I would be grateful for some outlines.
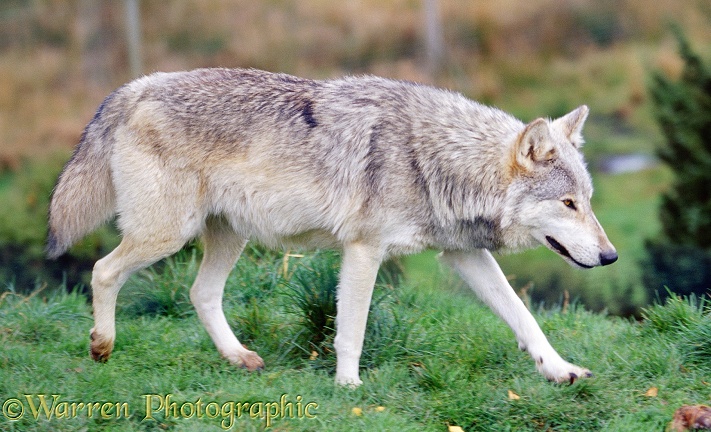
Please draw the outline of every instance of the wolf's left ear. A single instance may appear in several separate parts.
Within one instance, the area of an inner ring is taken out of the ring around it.
[[[582,105],[564,116],[554,121],[554,124],[561,128],[566,137],[571,141],[576,148],[580,148],[584,142],[582,135],[582,129],[589,112],[587,105]]]
[[[518,166],[526,170],[530,170],[534,169],[537,163],[549,161],[555,158],[556,154],[552,139],[550,133],[548,122],[542,118],[538,118],[527,125],[519,137],[515,147],[515,161]]]

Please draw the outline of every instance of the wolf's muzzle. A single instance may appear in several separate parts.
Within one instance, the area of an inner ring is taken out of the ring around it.
[[[546,236],[546,239],[553,249],[559,253],[560,255],[569,259],[577,265],[582,268],[589,269],[594,267],[590,265],[584,264],[574,259],[566,248],[556,240],[550,236]]]
[[[546,236],[546,239],[551,247],[562,256],[563,256],[569,259],[579,266],[579,267],[589,269],[594,267],[594,265],[590,265],[584,264],[574,259],[566,248],[556,240],[550,236]],[[607,252],[601,252],[599,257],[600,263],[599,265],[604,266],[614,263],[618,260],[618,255],[615,250]]]

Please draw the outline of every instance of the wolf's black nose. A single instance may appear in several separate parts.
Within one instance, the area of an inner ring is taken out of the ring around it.
[[[618,254],[614,251],[610,252],[604,252],[600,254],[600,262],[602,266],[605,266],[613,263],[617,261],[618,259]]]

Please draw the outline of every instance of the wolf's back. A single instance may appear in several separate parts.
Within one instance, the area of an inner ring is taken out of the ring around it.
[[[87,126],[72,156],[63,169],[54,188],[49,207],[49,225],[46,251],[48,258],[55,258],[63,254],[69,247],[115,214],[115,194],[111,178],[110,160],[113,144],[116,123],[120,117],[115,108],[111,108],[116,91],[105,99],[92,120]]]

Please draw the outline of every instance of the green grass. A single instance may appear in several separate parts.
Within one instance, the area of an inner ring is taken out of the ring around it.
[[[283,260],[282,256],[253,250],[241,259],[229,280],[225,298],[226,315],[244,341],[263,357],[268,367],[258,374],[235,368],[222,360],[192,311],[183,302],[196,267],[197,253],[186,252],[132,278],[119,298],[116,346],[112,357],[106,364],[93,363],[88,356],[88,334],[92,324],[90,306],[83,295],[62,290],[42,291],[28,297],[7,290],[0,301],[0,399],[6,410],[0,416],[1,430],[130,430],[265,430],[267,411],[275,412],[282,398],[295,409],[293,418],[271,415],[269,429],[283,431],[442,431],[455,424],[469,431],[639,431],[662,430],[678,407],[684,404],[709,403],[711,368],[708,362],[711,315],[707,305],[694,299],[684,300],[673,297],[666,306],[652,306],[645,311],[646,320],[639,323],[589,312],[573,305],[566,310],[538,310],[536,317],[554,346],[566,359],[592,369],[596,377],[567,385],[551,384],[539,375],[528,356],[518,350],[511,331],[447,274],[428,272],[441,287],[411,282],[377,285],[369,321],[361,371],[364,385],[357,389],[339,388],[332,383],[335,364],[331,333],[325,332],[316,358],[307,343],[314,340],[304,322],[306,315],[295,311],[294,274],[313,268],[329,269],[338,256],[331,254]],[[64,408],[94,402],[123,404],[108,406],[107,418],[81,411],[61,417]],[[38,406],[43,394],[49,407],[55,394],[59,403],[50,421],[40,409],[36,420],[25,394]],[[155,408],[169,394],[177,412],[159,410],[146,419],[148,399]],[[23,403],[25,414],[21,420],[9,421],[15,397]],[[643,396],[652,386],[660,389],[657,397]],[[201,401],[201,416],[188,417]],[[302,410],[309,402],[311,415],[308,419]],[[509,390],[521,397],[510,401]],[[243,403],[250,403],[254,419]],[[245,410],[238,416],[236,402]]]

